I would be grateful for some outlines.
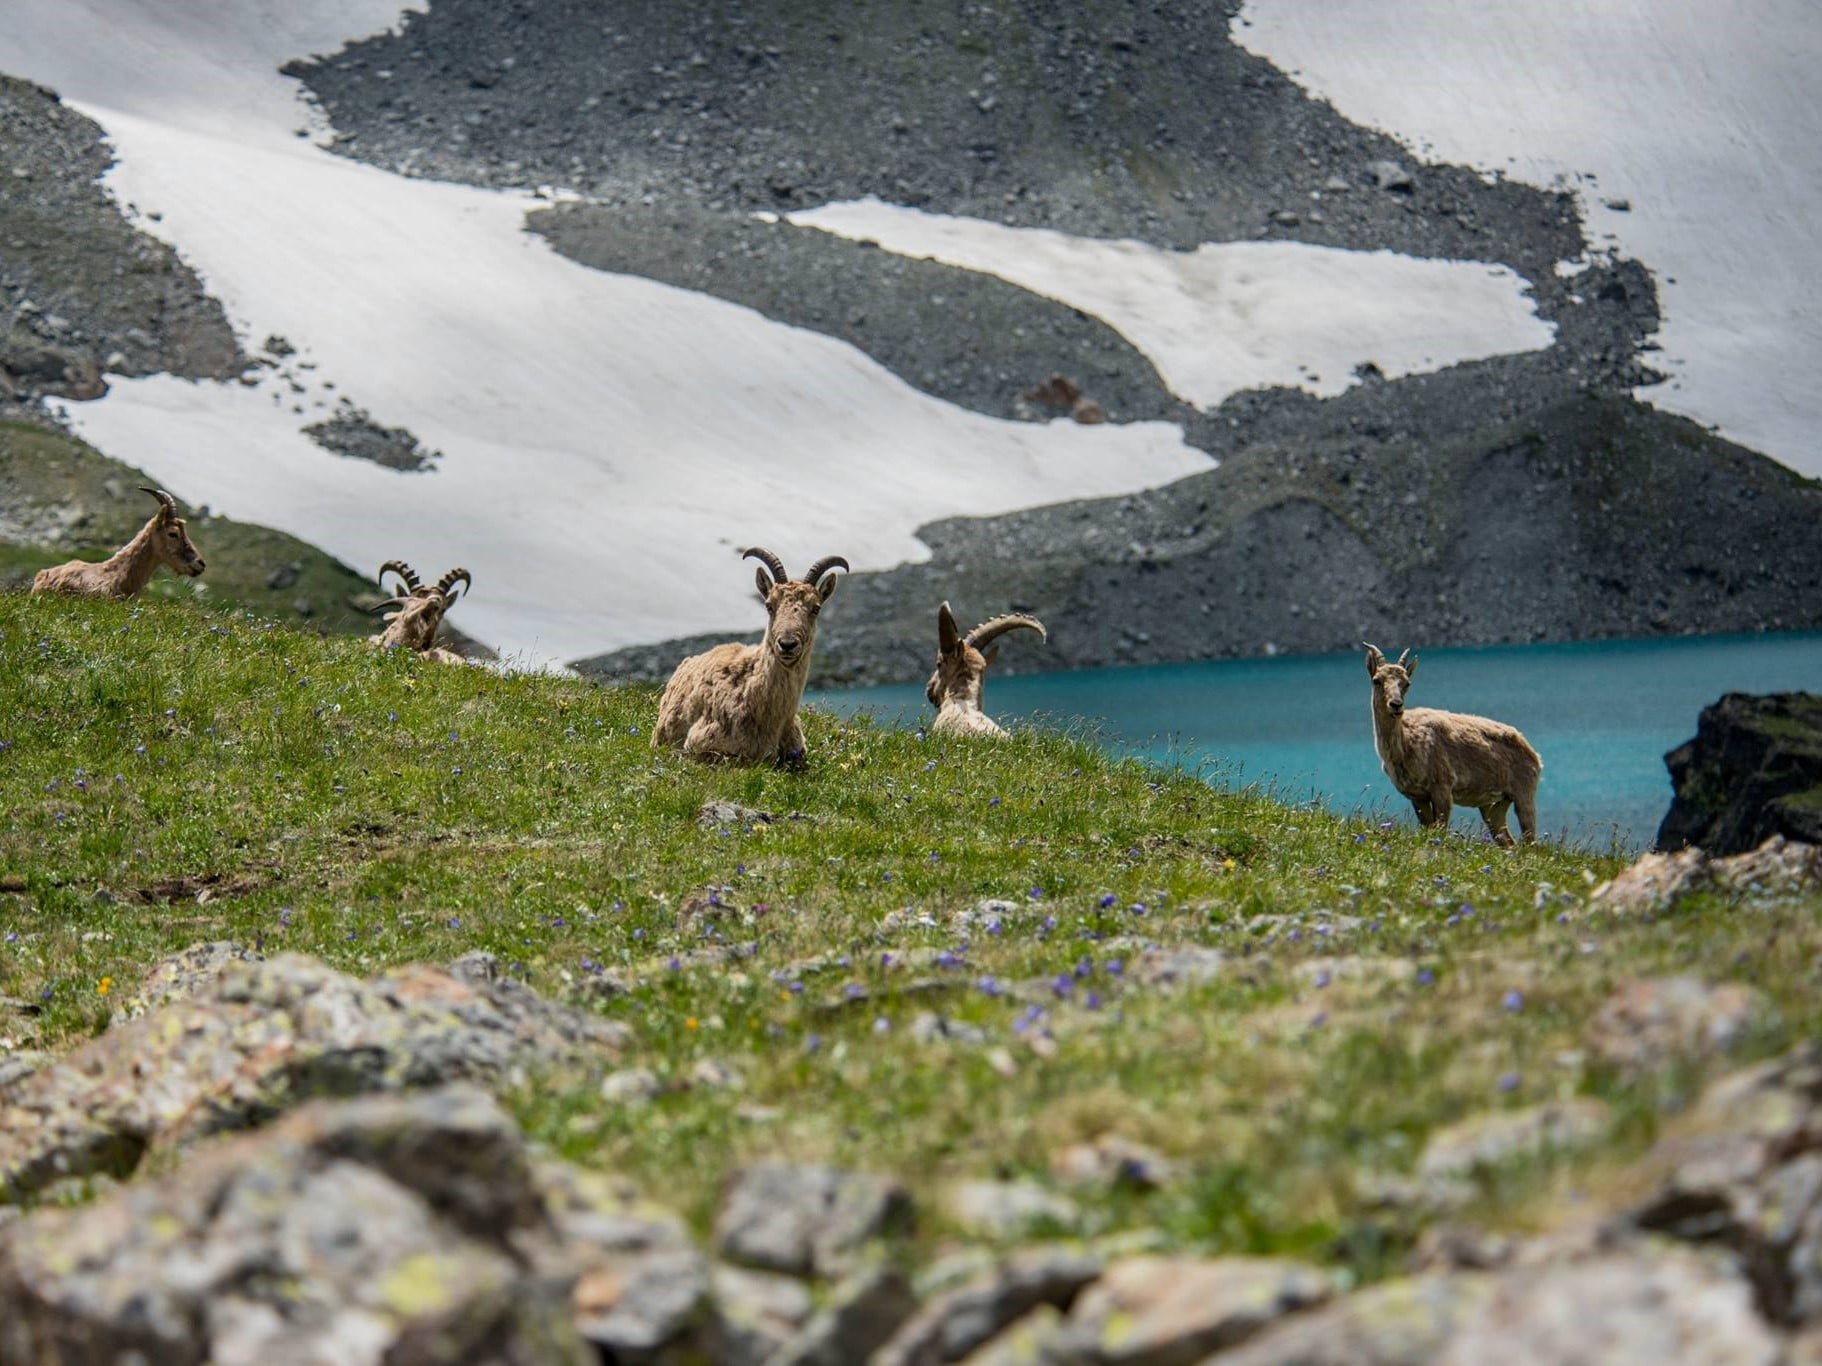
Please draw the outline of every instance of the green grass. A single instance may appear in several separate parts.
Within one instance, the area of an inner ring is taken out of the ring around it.
[[[162,955],[209,938],[312,953],[355,973],[488,948],[544,994],[590,1002],[637,1032],[629,1065],[652,1069],[668,1089],[650,1105],[610,1107],[591,1084],[552,1077],[510,1099],[532,1133],[575,1161],[628,1173],[701,1223],[731,1166],[764,1155],[896,1171],[926,1198],[954,1176],[1047,1175],[1060,1147],[1107,1131],[1152,1145],[1183,1168],[1167,1188],[1088,1201],[1083,1232],[1149,1229],[1169,1245],[1303,1253],[1375,1276],[1407,1245],[1422,1220],[1374,1212],[1363,1195],[1370,1173],[1408,1171],[1430,1130],[1480,1110],[1584,1093],[1613,1102],[1620,1119],[1612,1143],[1579,1160],[1536,1163],[1488,1183],[1484,1216],[1519,1224],[1638,1152],[1701,1068],[1629,1082],[1586,1061],[1587,1020],[1620,977],[1673,970],[1752,981],[1782,1012],[1747,1050],[1762,1053],[1815,1030],[1816,903],[1739,910],[1713,899],[1660,919],[1615,920],[1587,911],[1584,893],[1618,862],[1550,845],[1504,853],[1474,840],[1333,817],[1106,756],[1071,736],[1026,733],[1000,745],[941,741],[810,714],[808,772],[703,767],[649,750],[654,692],[430,665],[179,603],[110,604],[0,598],[0,995],[39,1009],[0,1015],[10,1046],[67,1047],[103,1026],[111,1001]],[[1219,948],[1228,958],[1216,981],[1173,992],[1137,986],[1130,971],[1141,940]],[[716,796],[790,817],[756,829],[701,830],[694,812]],[[989,1045],[913,1042],[913,1021],[930,1009],[988,1032]],[[1257,917],[1323,912],[1357,919],[1357,930],[1275,936]],[[954,933],[949,916],[991,895],[1017,903],[999,932]],[[738,1088],[690,1084],[705,1058],[732,1069]],[[737,962],[701,964],[704,947],[753,946]],[[933,1244],[946,1230],[927,1198],[918,1238]],[[959,963],[897,966],[916,951],[958,953]],[[908,907],[938,922],[882,927]]]
[[[138,488],[156,482],[141,471],[103,455],[65,432],[26,421],[0,421],[0,587],[26,588],[36,570],[75,558],[105,560],[143,526],[157,506]],[[379,597],[373,584],[320,550],[274,529],[215,516],[203,517],[185,503],[187,526],[209,567],[200,579],[179,578],[161,567],[145,590],[148,598],[191,602],[220,610],[249,609],[261,615],[330,634],[363,634],[376,630],[375,619],[363,608]],[[59,525],[72,508],[84,515],[69,539],[48,539],[42,531]],[[7,526],[37,528],[33,537],[7,540]],[[283,587],[272,587],[272,574],[281,568],[291,571]]]

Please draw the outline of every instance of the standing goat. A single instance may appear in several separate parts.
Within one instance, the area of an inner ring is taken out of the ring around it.
[[[1373,685],[1372,711],[1376,749],[1384,772],[1412,803],[1422,826],[1447,828],[1453,803],[1478,808],[1496,843],[1509,848],[1513,842],[1507,827],[1507,811],[1515,806],[1525,842],[1536,841],[1535,797],[1543,766],[1540,757],[1516,728],[1482,717],[1430,709],[1406,709],[1404,698],[1419,661],[1408,649],[1389,665],[1378,648],[1366,643],[1366,668]]]
[[[443,617],[459,595],[455,587],[458,582],[472,590],[472,577],[464,567],[450,570],[435,585],[423,586],[411,567],[403,561],[391,560],[381,566],[378,576],[383,592],[385,576],[390,572],[396,573],[403,582],[405,592],[388,598],[381,606],[395,609],[386,616],[386,627],[383,633],[369,637],[369,643],[386,648],[403,648],[423,658],[445,663],[465,663],[460,655],[435,643]]]
[[[1000,636],[1015,629],[1031,629],[1047,640],[1046,628],[1036,618],[1022,614],[1001,615],[977,626],[963,638],[957,627],[948,602],[943,602],[938,612],[939,648],[936,667],[927,684],[927,697],[938,713],[930,728],[934,734],[1004,737],[1007,733],[983,712],[981,705],[986,670],[998,657],[998,647],[986,648]]]
[[[763,561],[755,581],[769,618],[764,640],[755,646],[729,642],[680,661],[663,691],[652,747],[680,747],[686,756],[742,762],[801,762],[806,745],[797,712],[807,675],[819,611],[840,582],[832,571],[850,568],[844,557],[828,556],[815,562],[801,580],[790,580],[779,557],[769,551],[752,547],[742,557]]]
[[[158,501],[161,506],[129,543],[104,562],[73,561],[41,570],[34,577],[31,592],[125,599],[140,593],[161,563],[180,575],[195,577],[202,574],[206,563],[188,535],[184,520],[178,516],[176,500],[164,490],[139,486]]]

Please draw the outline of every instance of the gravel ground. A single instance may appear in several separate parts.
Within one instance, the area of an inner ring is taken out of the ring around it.
[[[93,399],[103,391],[102,371],[133,376],[164,372],[195,378],[230,378],[245,365],[221,307],[171,248],[135,228],[98,180],[112,160],[96,124],[59,103],[55,95],[27,82],[0,76],[0,319],[0,409],[32,407],[43,394]]]

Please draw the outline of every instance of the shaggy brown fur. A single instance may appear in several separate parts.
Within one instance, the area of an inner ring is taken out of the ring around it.
[[[205,561],[189,537],[184,520],[178,516],[175,499],[165,491],[141,486],[142,490],[157,499],[161,507],[127,545],[103,562],[72,561],[39,571],[33,578],[32,594],[55,592],[74,595],[126,599],[141,592],[160,563],[182,576],[195,577],[204,573]]]
[[[1515,806],[1524,840],[1536,841],[1535,797],[1543,766],[1540,757],[1516,728],[1482,717],[1429,709],[1406,709],[1405,696],[1418,662],[1408,649],[1389,665],[1379,649],[1367,644],[1366,667],[1373,684],[1372,710],[1376,748],[1385,774],[1412,803],[1421,825],[1446,829],[1454,803],[1477,808],[1496,842],[1509,847],[1513,842],[1507,827],[1507,811]]]
[[[387,625],[383,633],[369,637],[369,643],[380,647],[406,649],[424,658],[444,663],[466,663],[460,655],[435,643],[444,615],[461,593],[455,588],[458,582],[472,590],[472,578],[465,568],[452,569],[435,585],[422,585],[408,564],[395,560],[382,565],[378,577],[383,589],[387,572],[397,573],[404,582],[405,593],[391,598],[381,605],[394,608],[385,619]]]
[[[767,566],[756,572],[756,585],[769,616],[765,637],[758,645],[727,643],[680,662],[663,691],[652,747],[680,747],[687,756],[743,763],[801,763],[806,742],[797,714],[812,650],[818,615],[839,582],[832,570],[849,568],[839,555],[820,559],[801,580],[790,580],[776,555],[753,547],[742,558],[758,558]]]
[[[1031,629],[1047,640],[1046,628],[1036,618],[1021,614],[1004,615],[978,625],[965,638],[959,633],[949,603],[943,602],[938,612],[939,648],[936,667],[927,684],[927,697],[938,713],[930,728],[936,734],[1004,737],[1007,733],[984,713],[981,706],[986,669],[997,659],[998,647],[990,643],[1012,629]]]

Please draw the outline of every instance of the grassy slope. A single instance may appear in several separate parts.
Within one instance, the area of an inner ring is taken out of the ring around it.
[[[65,433],[24,421],[0,421],[0,585],[24,586],[35,570],[73,558],[104,559],[139,530],[156,506],[137,488],[155,482],[137,469],[106,456]],[[199,518],[186,503],[189,529],[210,567],[201,580],[188,582],[160,569],[146,591],[154,598],[193,600],[224,608],[244,607],[267,616],[337,634],[361,634],[375,630],[375,619],[355,604],[378,597],[371,583],[323,552],[282,532],[221,517]],[[60,514],[73,507],[89,515],[68,540],[50,541],[44,533],[21,535],[21,528],[60,526]],[[267,586],[271,572],[285,565],[296,566],[297,579],[280,590]],[[307,616],[296,610],[301,602],[310,608]]]
[[[1511,1173],[1488,1191],[1493,1216],[1528,1219],[1550,1183],[1589,1182],[1648,1140],[1661,1103],[1693,1082],[1689,1072],[1630,1086],[1586,1061],[1586,1021],[1619,976],[1673,968],[1753,980],[1776,998],[1784,1019],[1752,1044],[1766,1050],[1815,1027],[1816,905],[1742,915],[1711,901],[1655,923],[1589,916],[1579,894],[1614,863],[1552,846],[1514,852],[1333,817],[1106,758],[1071,737],[1026,734],[998,747],[939,741],[810,715],[808,773],[698,767],[648,749],[653,693],[426,665],[179,604],[77,603],[0,595],[0,993],[43,1004],[36,1016],[0,1011],[0,1036],[55,1048],[100,1027],[111,1001],[160,955],[211,937],[311,952],[354,972],[487,947],[547,993],[583,995],[597,965],[634,981],[630,994],[594,998],[637,1030],[636,1064],[677,1085],[647,1107],[610,1107],[589,1087],[553,1080],[515,1100],[532,1131],[581,1161],[626,1171],[701,1220],[731,1164],[760,1155],[826,1159],[900,1172],[923,1194],[950,1175],[1037,1174],[1068,1141],[1109,1130],[1156,1145],[1189,1172],[1163,1191],[1095,1204],[1090,1228],[1156,1228],[1169,1243],[1306,1251],[1375,1275],[1414,1230],[1369,1214],[1356,1183],[1363,1171],[1408,1169],[1431,1128],[1483,1109],[1590,1091],[1614,1101],[1624,1122],[1595,1164]],[[1218,981],[1169,995],[1113,973],[1135,950],[1101,934],[1217,946],[1234,956]],[[700,830],[692,817],[710,796],[803,816],[759,830]],[[1327,910],[1377,926],[1265,942],[1253,916]],[[912,1019],[931,1008],[981,1027],[1003,1049],[912,1041]],[[947,916],[989,894],[1021,903],[1001,935],[975,931],[963,950]],[[712,968],[669,959],[720,941],[758,946],[751,962]],[[880,960],[919,948],[960,951],[959,965],[897,972]],[[739,1073],[739,1090],[685,1084],[705,1057]],[[882,916],[910,905],[946,927],[881,930]],[[1039,980],[1042,1017],[1025,1001],[981,987]],[[1340,955],[1322,986],[1313,959]]]

